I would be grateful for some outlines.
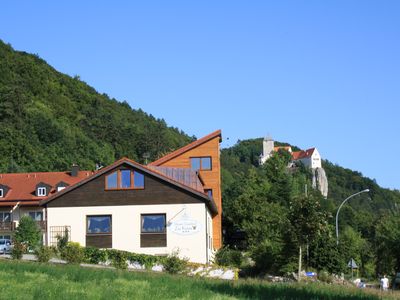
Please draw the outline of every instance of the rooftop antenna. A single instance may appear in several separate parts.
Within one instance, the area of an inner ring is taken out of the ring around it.
[[[150,157],[150,154],[147,152],[146,151],[143,155],[143,157],[145,160],[145,161],[146,166],[148,162],[148,158]]]

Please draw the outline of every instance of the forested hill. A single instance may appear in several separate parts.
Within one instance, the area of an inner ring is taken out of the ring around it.
[[[155,118],[139,109],[132,109],[128,103],[111,99],[105,94],[101,94],[81,80],[77,76],[73,78],[57,71],[36,55],[17,51],[0,40],[0,172],[47,171],[68,170],[72,163],[78,163],[83,169],[93,169],[96,163],[108,164],[121,157],[126,156],[140,162],[147,156],[151,161],[164,153],[182,146],[194,139],[176,128],[168,127],[164,120]]]
[[[324,159],[322,166],[326,172],[329,184],[329,191],[327,200],[318,192],[308,188],[305,193],[305,186],[311,187],[312,172],[300,163],[290,169],[286,168],[291,158],[286,150],[275,154],[262,166],[258,166],[258,159],[262,149],[262,138],[240,141],[232,147],[222,150],[221,157],[222,165],[224,242],[231,247],[218,257],[225,259],[238,256],[234,249],[239,249],[251,257],[255,263],[254,267],[256,274],[272,274],[276,273],[287,274],[297,270],[299,254],[295,249],[300,249],[307,244],[307,255],[303,257],[306,269],[322,270],[337,274],[348,271],[347,263],[351,257],[357,262],[361,277],[374,278],[380,274],[392,274],[400,269],[400,191],[380,188],[375,181],[365,177],[361,173],[340,167]],[[339,226],[340,236],[337,244],[335,230],[335,215],[340,203],[349,196],[367,188],[371,191],[354,197],[341,209]],[[276,145],[288,145],[283,142]]]
[[[367,188],[370,189],[369,197],[359,197],[351,200],[347,209],[350,215],[355,212],[350,210],[361,208],[366,213],[391,210],[396,208],[396,203],[400,204],[400,192],[382,188],[373,180],[364,176],[359,172],[344,168],[332,163],[325,159],[322,163],[327,175],[329,184],[329,193],[327,201],[325,203],[329,209],[334,209],[348,196]],[[258,162],[259,156],[262,152],[262,137],[256,139],[252,139],[240,141],[232,147],[223,150],[221,156],[222,163],[223,189],[227,194],[234,181],[246,175],[251,168],[258,168]],[[276,146],[283,146],[290,145],[289,143],[275,142]],[[295,151],[301,150],[297,147],[292,145],[292,149]]]

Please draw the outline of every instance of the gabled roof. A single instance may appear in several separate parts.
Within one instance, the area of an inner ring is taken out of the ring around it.
[[[47,198],[40,201],[40,205],[45,205],[50,202],[56,199],[62,195],[68,193],[73,190],[98,177],[116,168],[121,165],[126,164],[136,168],[144,173],[149,174],[182,189],[187,191],[196,196],[202,199],[208,206],[213,213],[218,213],[217,207],[214,201],[210,199],[203,189],[196,189],[177,180],[169,177],[164,174],[160,171],[144,166],[134,161],[127,158],[123,158],[108,166],[101,169],[97,172],[93,174],[89,177],[82,180],[74,184],[67,187],[59,192],[52,195]]]
[[[159,166],[164,163],[188,151],[199,146],[200,145],[205,143],[215,138],[216,137],[220,137],[220,143],[222,139],[221,130],[218,130],[214,132],[189,144],[172,152],[153,162],[149,163],[149,166]]]
[[[315,148],[310,148],[310,149],[299,151],[292,152],[292,156],[293,160],[296,160],[306,158],[310,158],[313,154],[315,150]]]
[[[24,201],[34,201],[38,205],[39,201],[47,197],[37,197],[35,193],[36,187],[40,182],[52,187],[50,190],[49,195],[54,195],[57,191],[55,188],[56,184],[62,181],[72,185],[93,174],[91,171],[79,171],[78,176],[74,177],[70,175],[70,172],[46,172],[24,173],[20,173],[0,174],[0,183],[9,187],[9,191],[5,197],[0,198],[0,206],[9,203],[9,205],[15,205],[18,201],[22,201],[21,203],[25,203]]]

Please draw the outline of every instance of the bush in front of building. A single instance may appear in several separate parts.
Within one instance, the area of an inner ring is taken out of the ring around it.
[[[67,228],[65,228],[65,231],[63,235],[57,235],[57,248],[60,254],[67,245],[69,240],[69,232]]]
[[[83,247],[81,247],[79,243],[75,242],[68,242],[66,246],[60,251],[61,257],[63,259],[72,264],[78,264],[84,261],[84,251]]]
[[[234,267],[239,268],[242,266],[243,262],[243,256],[240,250],[231,249],[227,247],[222,247],[224,248],[219,249],[215,256],[214,260],[217,265],[221,266]]]
[[[179,258],[178,253],[179,252],[172,252],[171,254],[164,258],[162,263],[165,271],[166,271],[171,274],[176,274],[181,273],[186,270],[187,265],[188,261],[187,259],[183,259]]]
[[[128,252],[114,249],[109,249],[107,250],[106,251],[108,260],[110,260],[112,266],[113,266],[118,269],[127,269],[128,265],[128,260],[129,254]]]
[[[98,264],[102,262],[106,262],[107,260],[107,251],[92,247],[85,247],[84,250],[84,259],[87,263],[94,264]]]
[[[40,246],[42,247],[38,247],[35,251],[35,254],[39,262],[48,262],[51,258],[54,252],[53,249],[47,246]]]
[[[15,232],[14,239],[15,243],[16,242],[22,243],[27,246],[26,250],[30,250],[34,249],[40,244],[41,238],[41,233],[40,229],[35,220],[28,216],[23,216],[20,221],[18,226]]]
[[[129,253],[128,255],[128,259],[130,263],[137,263],[143,266],[145,266],[146,269],[151,269],[154,265],[158,264],[162,264],[162,260],[164,257],[157,256],[144,254],[133,253]]]
[[[26,250],[26,246],[22,243],[18,241],[15,241],[11,251],[11,255],[12,259],[18,259],[18,260],[22,258],[24,252],[25,254]]]

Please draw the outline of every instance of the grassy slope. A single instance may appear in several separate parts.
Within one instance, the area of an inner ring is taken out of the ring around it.
[[[270,284],[257,281],[247,281],[229,282],[217,280],[211,280],[142,272],[132,272],[97,269],[87,269],[71,265],[50,265],[33,263],[0,260],[0,299],[149,299],[281,299],[381,299],[378,294],[368,294],[353,288],[316,284]],[[387,293],[388,299],[394,299],[392,294]]]

